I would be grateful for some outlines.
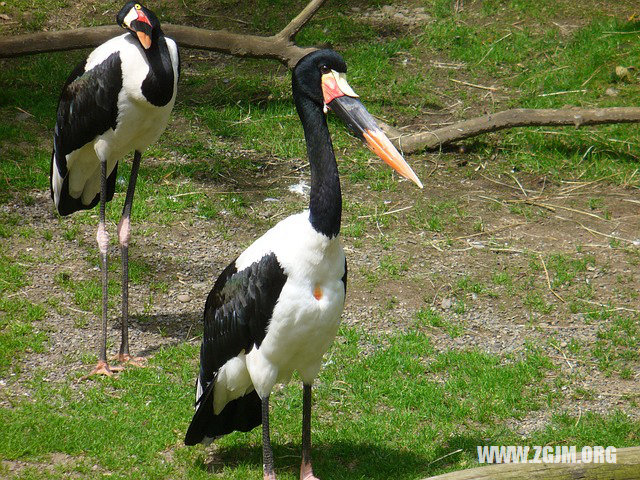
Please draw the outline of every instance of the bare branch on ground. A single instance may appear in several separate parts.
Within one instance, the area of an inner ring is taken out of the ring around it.
[[[486,133],[517,127],[574,125],[576,128],[587,125],[640,122],[640,107],[614,107],[593,109],[574,108],[562,109],[513,109],[458,122],[433,130],[414,133],[405,133],[383,123],[382,127],[397,147],[406,153],[437,149],[452,143]],[[273,59],[293,68],[300,58],[316,49],[312,47],[304,48],[294,44],[295,36],[312,17],[323,4],[325,0],[311,0],[301,12],[279,32],[271,36],[246,35],[220,30],[212,30],[188,26],[167,24],[163,27],[167,35],[175,39],[181,47],[213,51],[243,57]],[[94,47],[123,32],[118,26],[99,26],[52,32],[42,32],[4,37],[0,37],[0,58],[14,57],[32,54]],[[479,88],[494,88],[473,85]]]
[[[561,463],[562,459],[560,455],[551,457],[547,463],[507,463],[487,466],[447,473],[423,480],[560,480],[570,480],[574,479],[591,480],[601,479],[622,480],[637,480],[640,469],[640,447],[617,448],[615,463]],[[577,459],[581,459],[581,453],[578,448]]]
[[[580,108],[550,109],[511,109],[458,122],[448,126],[429,131],[407,134],[385,124],[380,125],[397,147],[406,153],[411,153],[416,151],[437,149],[445,145],[486,133],[517,127],[544,126],[574,126],[578,128],[582,126],[617,123],[635,123],[640,122],[640,107],[611,107],[590,109]]]
[[[301,48],[294,43],[295,36],[323,4],[325,0],[312,0],[293,20],[278,33],[269,37],[234,33],[223,30],[212,30],[188,26],[168,24],[163,25],[163,31],[183,48],[191,48],[219,52],[236,56],[273,59],[293,68],[300,58],[316,49],[314,48]],[[87,27],[70,30],[49,32],[40,32],[28,34],[0,37],[0,58],[16,57],[24,55],[95,47],[113,37],[122,33],[122,29],[117,26],[109,26]]]

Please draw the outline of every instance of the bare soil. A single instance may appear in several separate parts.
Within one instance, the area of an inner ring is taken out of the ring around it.
[[[600,182],[552,182],[543,177],[519,175],[497,177],[485,174],[483,163],[461,153],[418,154],[408,158],[425,183],[425,191],[419,191],[404,181],[393,192],[376,192],[343,179],[345,197],[377,206],[381,198],[389,202],[389,210],[408,208],[390,216],[389,226],[369,223],[363,237],[344,239],[349,265],[349,287],[343,322],[380,333],[425,328],[437,350],[473,348],[490,353],[519,355],[530,344],[542,349],[556,365],[545,380],[563,399],[513,423],[522,435],[543,427],[553,413],[563,411],[579,416],[586,411],[606,413],[620,408],[636,419],[640,417],[640,371],[638,361],[631,362],[632,378],[622,379],[617,372],[603,371],[592,353],[602,331],[610,327],[606,320],[590,318],[583,309],[575,314],[570,306],[580,287],[589,286],[593,295],[585,299],[597,312],[603,308],[637,317],[640,307],[637,294],[640,290],[640,191]],[[163,346],[186,342],[198,343],[204,301],[219,272],[271,223],[283,217],[293,203],[302,207],[305,200],[287,190],[288,185],[309,178],[305,167],[283,162],[266,170],[263,177],[248,185],[236,182],[203,183],[195,187],[214,192],[235,190],[243,194],[256,221],[228,214],[210,221],[185,211],[167,226],[133,218],[133,243],[129,255],[152,266],[151,279],[168,284],[168,291],[153,290],[147,282],[130,285],[130,341],[134,355],[151,356]],[[0,206],[0,210],[21,216],[19,227],[29,226],[37,232],[50,231],[52,240],[15,235],[3,242],[3,250],[32,257],[30,285],[16,294],[38,304],[54,297],[56,306],[37,327],[49,335],[44,353],[28,353],[17,365],[22,373],[3,380],[3,407],[12,397],[29,396],[26,384],[34,373],[46,371],[45,381],[57,381],[88,372],[98,339],[98,319],[93,312],[80,311],[55,278],[64,269],[76,281],[99,282],[99,272],[95,264],[95,225],[83,225],[75,240],[64,240],[65,222],[54,215],[48,192],[33,191],[29,204],[19,200]],[[550,254],[565,254],[573,259],[591,255],[596,261],[569,284],[550,288],[542,261]],[[436,233],[410,221],[424,197],[431,202],[454,202],[462,213],[445,212],[445,229]],[[416,324],[416,310],[433,307],[449,324],[461,327],[461,335],[451,336],[446,329]],[[116,295],[109,322],[110,353],[116,353],[119,343],[119,300]],[[420,12],[410,3],[405,9],[386,13],[408,28]],[[432,125],[466,115],[452,101],[430,121]],[[386,275],[379,263],[387,254],[405,263],[407,269],[396,275]],[[463,291],[457,281],[466,276],[485,286],[492,293]],[[528,291],[537,292],[547,308],[542,311],[525,303]],[[513,278],[513,290],[493,282],[494,275],[503,272]],[[377,21],[378,11],[361,7],[353,12]],[[496,99],[486,95],[477,109],[492,108]],[[66,17],[52,17],[46,28],[59,28]],[[277,202],[264,202],[273,187],[280,192]],[[119,263],[116,244],[110,249],[110,261]],[[342,224],[358,221],[357,216],[346,213]],[[568,350],[573,341],[581,346],[579,355]],[[425,116],[418,116],[412,121],[426,125]],[[566,29],[585,21],[580,16]],[[599,199],[596,209],[589,205],[593,198]],[[631,2],[624,9],[633,14]],[[419,17],[425,25],[432,19]],[[471,9],[475,2],[463,2]],[[115,224],[109,228],[115,237]]]
[[[487,177],[470,164],[460,167],[451,165],[457,156],[448,154],[435,170],[428,162],[431,156],[417,156],[411,159],[422,175],[427,189],[421,193],[404,181],[394,192],[372,192],[363,185],[345,185],[345,196],[362,202],[388,200],[392,210],[413,206],[422,194],[438,202],[454,201],[465,214],[444,234],[409,226],[412,207],[390,216],[394,219],[387,229],[371,224],[363,238],[345,238],[349,267],[349,289],[343,320],[346,324],[378,332],[392,332],[416,328],[416,310],[433,307],[449,324],[460,327],[461,335],[452,337],[447,329],[418,325],[428,331],[437,350],[473,348],[499,354],[522,352],[527,344],[541,348],[557,366],[545,379],[551,386],[557,376],[567,381],[558,392],[567,399],[515,423],[522,435],[544,425],[553,411],[609,412],[618,407],[637,418],[640,413],[636,401],[640,393],[640,377],[637,361],[630,365],[635,375],[623,381],[617,373],[603,372],[590,352],[608,321],[590,319],[583,313],[571,313],[569,302],[579,285],[591,285],[593,310],[603,307],[636,315],[640,306],[630,293],[640,291],[637,263],[640,256],[640,193],[601,182],[553,184],[534,178],[519,178],[527,198],[513,179]],[[219,272],[265,228],[231,214],[213,223],[186,213],[167,226],[134,219],[134,242],[129,255],[153,266],[152,280],[170,285],[165,292],[152,291],[148,283],[130,285],[130,340],[134,354],[148,356],[164,346],[184,342],[199,342],[201,316],[206,296]],[[99,271],[93,263],[95,226],[82,224],[80,233],[74,241],[64,240],[65,223],[54,216],[48,192],[33,192],[34,203],[28,206],[17,202],[3,206],[1,210],[20,215],[22,225],[53,233],[50,241],[13,236],[6,243],[11,252],[22,252],[35,259],[51,259],[30,264],[31,283],[17,294],[37,303],[55,297],[57,305],[37,327],[50,336],[44,353],[26,354],[18,380],[7,379],[7,398],[29,394],[23,386],[35,372],[46,371],[44,381],[57,381],[86,373],[97,344],[98,318],[91,312],[80,311],[54,278],[64,270],[76,281],[99,282]],[[570,285],[549,289],[541,260],[552,253],[577,257],[590,254],[596,261]],[[254,185],[246,195],[254,214],[277,222],[281,202],[304,203],[304,199],[286,189],[295,179],[285,179],[278,202],[264,202],[265,194]],[[512,292],[491,282],[494,274],[507,271],[516,287],[526,280],[552,311],[541,313],[524,304],[525,290],[521,287]],[[119,345],[119,299],[117,295],[110,311],[110,351],[115,354]],[[406,261],[406,271],[394,276],[384,275],[379,264],[382,257],[389,254]],[[457,283],[464,275],[486,286],[493,294],[462,291]],[[528,218],[504,206],[510,201],[541,203],[547,208],[533,207]],[[285,165],[271,169],[268,175],[273,178],[289,170]],[[578,357],[566,348],[573,340],[582,346]],[[588,208],[589,198],[602,198],[598,211]],[[111,261],[119,263],[117,245],[111,246]],[[217,185],[213,190],[238,189],[238,185]],[[386,251],[379,243],[386,238],[394,244]],[[226,223],[225,233],[220,233],[219,221]],[[306,171],[298,176],[308,182]],[[377,282],[366,274],[379,275]],[[464,312],[455,307],[464,302]],[[345,224],[356,219],[346,216]]]

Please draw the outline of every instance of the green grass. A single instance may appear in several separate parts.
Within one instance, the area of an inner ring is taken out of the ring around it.
[[[458,15],[443,15],[441,20],[425,28],[421,40],[429,49],[452,60],[465,63],[464,73],[481,84],[499,79],[507,89],[516,89],[519,93],[511,98],[510,105],[514,107],[543,108],[559,108],[568,104],[582,106],[611,106],[632,105],[630,99],[638,94],[637,79],[621,80],[614,75],[615,67],[633,65],[638,61],[638,36],[624,33],[636,30],[638,24],[605,17],[601,11],[594,11],[592,15],[581,12],[591,21],[567,38],[562,38],[556,25],[537,23],[537,12],[547,15],[554,10],[547,5],[540,10],[540,5],[548,2],[520,2],[527,11],[526,15],[517,17],[523,25],[518,27],[488,24],[463,11]],[[559,177],[570,172],[580,171],[581,177],[588,180],[612,175],[623,184],[635,170],[640,151],[637,142],[619,143],[616,139],[634,136],[638,127],[631,125],[610,125],[597,130],[562,128],[548,133],[548,128],[518,129],[506,132],[499,148],[511,165],[517,165],[519,170]],[[500,9],[497,2],[482,2],[483,13],[499,11],[502,17],[521,11],[514,2],[507,8]],[[614,99],[603,94],[608,86],[614,86],[621,92]],[[614,35],[606,32],[623,32]]]
[[[45,315],[46,311],[44,307],[27,300],[17,295],[19,290],[28,284],[25,267],[13,262],[6,256],[0,254],[0,373],[4,374],[14,363],[14,359],[25,353],[42,351],[44,342],[47,338],[46,333],[38,330],[37,324]]]
[[[595,264],[595,257],[592,255],[586,255],[581,258],[573,259],[561,254],[554,254],[547,260],[547,267],[554,276],[551,283],[554,288],[562,286],[570,285],[579,274],[585,272],[588,267],[594,268]]]
[[[597,359],[599,367],[604,371],[609,374],[616,372],[623,378],[630,376],[630,366],[640,358],[639,347],[640,349],[640,316],[626,316],[618,314],[614,314],[608,320],[607,324],[602,327],[598,332],[598,339],[592,350],[593,355]]]
[[[428,328],[443,329],[450,337],[455,338],[461,335],[463,331],[463,326],[458,323],[453,322],[446,319],[432,308],[421,308],[416,313],[416,319],[415,326],[418,328]]]
[[[468,140],[466,154],[446,151],[409,157],[427,186],[423,193],[407,193],[404,185],[329,113],[328,119],[345,193],[342,232],[349,262],[351,322],[341,329],[314,390],[313,444],[316,473],[322,478],[414,479],[474,466],[477,444],[609,444],[619,447],[638,444],[637,398],[622,398],[619,411],[603,414],[587,411],[597,392],[564,375],[564,359],[556,360],[559,347],[575,365],[591,365],[614,382],[633,382],[640,362],[640,317],[630,309],[638,298],[635,276],[640,259],[636,248],[612,239],[607,254],[621,254],[622,264],[611,264],[601,250],[546,248],[540,255],[498,252],[512,246],[501,235],[482,236],[505,219],[545,223],[555,216],[531,205],[491,203],[481,211],[474,196],[458,196],[457,183],[514,174],[534,190],[542,178],[550,191],[565,181],[607,180],[600,192],[586,194],[574,207],[612,220],[616,210],[606,186],[623,185],[631,198],[639,187],[637,125],[615,125],[586,128],[522,128]],[[99,315],[101,295],[94,238],[98,211],[82,212],[38,226],[39,216],[47,193],[52,134],[59,91],[71,69],[87,52],[70,52],[0,60],[0,351],[1,403],[0,475],[25,479],[98,478],[248,479],[261,477],[260,432],[236,433],[219,440],[214,448],[187,448],[181,443],[191,416],[199,347],[183,337],[197,338],[201,304],[185,306],[184,314],[198,319],[196,326],[149,355],[148,369],[129,369],[116,378],[76,382],[96,361],[91,347],[68,353],[54,367],[56,376],[29,366],[34,353],[46,352],[51,316],[72,314],[75,328],[86,329]],[[638,25],[595,5],[577,7],[570,2],[524,0],[469,2],[455,14],[450,0],[436,0],[422,5],[434,21],[419,27],[365,20],[351,8],[380,9],[382,1],[326,4],[296,38],[300,45],[332,44],[347,58],[349,81],[371,113],[394,125],[421,128],[432,120],[445,122],[510,107],[635,106],[640,90],[637,70],[628,78],[615,77],[615,67],[640,64]],[[144,155],[132,215],[131,283],[142,295],[136,321],[166,338],[172,335],[172,321],[151,327],[156,307],[176,292],[176,272],[190,253],[179,251],[159,262],[149,252],[167,236],[180,249],[184,231],[197,226],[238,251],[278,219],[303,207],[305,200],[287,197],[286,186],[307,175],[305,143],[290,92],[290,77],[285,68],[264,60],[206,57],[186,51],[178,99],[169,129]],[[166,1],[155,8],[165,21],[270,35],[283,26],[306,1],[209,2],[189,0],[180,8]],[[596,333],[594,342],[569,338],[564,348],[551,333],[535,349],[529,340],[517,350],[492,354],[466,345],[468,336],[495,334],[477,329],[477,320],[490,315],[507,319],[519,314],[527,332],[543,330],[543,324],[569,320]],[[284,480],[299,477],[301,391],[298,380],[272,393],[272,429],[277,469]],[[61,9],[75,6],[66,0],[16,0],[0,7],[22,31],[42,30]],[[119,163],[116,195],[107,210],[112,252],[117,252],[116,230],[130,170],[130,157]],[[109,308],[114,319],[120,296],[120,261],[112,255],[109,266]],[[29,293],[43,265],[51,266],[52,291],[42,299]],[[190,276],[208,284],[211,272],[196,255],[189,258]],[[521,436],[518,422],[551,414],[551,420]],[[451,79],[498,87],[493,105],[485,90],[463,87]],[[89,14],[78,20],[83,25],[106,23],[112,16]],[[451,307],[440,311],[429,302],[451,298]],[[62,376],[57,373],[80,359],[84,365]],[[613,285],[606,295],[598,288],[602,275]],[[551,286],[566,302],[551,293],[540,259],[545,261]],[[574,24],[566,34],[550,20]],[[437,68],[434,62],[457,63],[454,69]],[[619,90],[615,98],[603,94],[609,86]],[[101,6],[114,12],[120,5],[110,1]],[[6,463],[15,461],[19,469],[11,473]],[[584,411],[576,416],[576,401]]]
[[[426,335],[416,332],[381,336],[343,327],[330,365],[323,371],[315,389],[314,429],[315,465],[318,474],[329,474],[342,478],[413,478],[474,462],[475,445],[488,435],[494,443],[507,442],[515,435],[505,425],[550,401],[550,388],[540,381],[552,365],[542,353],[528,349],[522,356],[504,358],[471,350],[436,353]],[[71,456],[71,460],[55,467],[45,467],[50,477],[102,475],[118,478],[209,478],[209,467],[225,478],[247,478],[261,475],[260,429],[247,434],[234,434],[219,440],[215,464],[208,465],[202,447],[188,448],[180,444],[191,413],[193,375],[196,369],[197,346],[185,344],[160,350],[151,360],[148,368],[128,370],[116,379],[98,379],[72,388],[72,383],[53,384],[42,381],[37,373],[31,386],[33,392],[31,400],[16,400],[12,409],[0,409],[0,419],[5,427],[4,440],[0,445],[0,455],[5,459],[46,463],[52,453]],[[297,478],[301,399],[300,386],[295,382],[272,396],[272,427],[277,469],[284,479]],[[585,423],[592,429],[573,429],[564,415],[553,426],[587,444],[596,441],[601,430],[590,416]],[[635,433],[630,424],[620,414],[604,420],[619,429],[620,435],[606,435],[614,445],[633,443]],[[464,448],[459,457],[435,466],[426,466],[441,455],[444,448]],[[23,478],[34,478],[35,468]],[[550,437],[545,431],[534,438]],[[441,438],[449,439],[445,447]]]

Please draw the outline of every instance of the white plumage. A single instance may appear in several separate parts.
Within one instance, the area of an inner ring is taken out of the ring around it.
[[[118,162],[131,151],[135,151],[121,219],[118,225],[118,236],[122,259],[122,339],[118,360],[133,363],[128,344],[128,249],[130,238],[130,215],[142,152],[162,134],[166,127],[175,102],[180,68],[178,48],[173,40],[164,36],[155,14],[137,2],[129,2],[117,13],[116,22],[129,31],[100,45],[71,72],[63,88],[58,106],[51,163],[50,190],[56,209],[62,216],[100,205],[98,231],[96,236],[102,264],[102,333],[98,363],[93,373],[112,375],[112,370],[106,360],[107,286],[107,257],[109,238],[105,224],[105,207],[115,194]]]
[[[345,257],[339,237],[330,238],[316,231],[309,222],[309,210],[284,219],[252,244],[235,262],[239,272],[270,253],[274,253],[283,269],[287,279],[273,312],[266,335],[260,346],[229,360],[220,370],[214,390],[214,410],[217,415],[229,401],[244,395],[254,387],[261,399],[267,396],[275,384],[289,381],[293,372],[297,370],[305,384],[311,384],[320,370],[323,356],[335,338],[344,304],[345,290],[342,279],[345,272]],[[323,295],[318,300],[313,294],[318,290]]]
[[[150,103],[142,93],[141,85],[149,73],[149,69],[144,50],[136,39],[129,34],[125,33],[102,44],[93,51],[86,60],[85,72],[90,71],[103,62],[110,56],[117,52],[121,60],[122,78],[122,88],[118,94],[117,129],[110,128],[90,142],[66,155],[67,168],[69,172],[69,194],[75,198],[81,198],[83,204],[89,204],[100,191],[100,159],[107,161],[107,176],[110,175],[118,161],[131,151],[136,150],[142,152],[159,138],[166,128],[176,99],[178,74],[178,51],[176,43],[170,38],[165,39],[169,52],[174,73],[173,95],[167,105],[157,106]],[[55,205],[59,205],[61,191],[64,180],[55,163],[52,173],[52,187]],[[72,107],[70,114],[74,114]]]

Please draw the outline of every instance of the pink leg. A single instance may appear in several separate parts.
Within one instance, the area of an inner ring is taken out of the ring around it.
[[[312,469],[312,467],[310,463],[306,463],[305,465],[304,461],[301,465],[300,478],[302,480],[319,480],[318,478],[314,476]]]

